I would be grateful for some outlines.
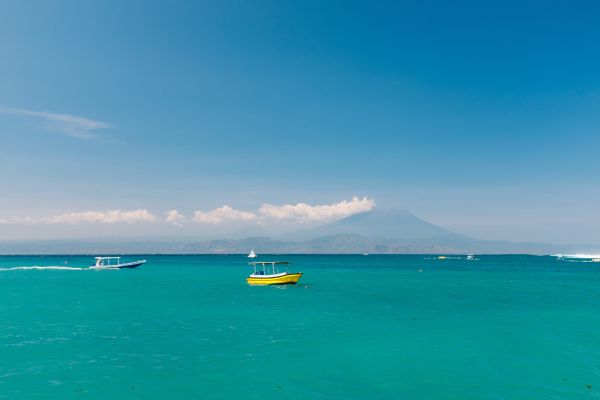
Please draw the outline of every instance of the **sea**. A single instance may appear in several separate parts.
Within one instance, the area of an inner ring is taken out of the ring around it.
[[[260,255],[257,261],[290,260],[289,269],[305,274],[297,285],[252,287],[244,281],[250,270],[246,255],[145,255],[124,257],[129,261],[144,258],[148,263],[134,270],[89,270],[93,256],[0,256],[0,399],[454,399],[579,399],[600,398],[600,263],[561,260],[548,256],[482,255],[471,261],[460,255],[442,259],[428,255]]]

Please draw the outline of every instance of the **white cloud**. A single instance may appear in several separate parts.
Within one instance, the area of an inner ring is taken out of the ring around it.
[[[68,224],[87,223],[100,223],[105,224],[126,223],[130,224],[140,222],[154,222],[157,218],[146,209],[138,209],[131,211],[109,210],[105,212],[91,211],[76,213],[68,213],[42,219],[41,222],[51,224],[59,224],[64,223]]]
[[[180,214],[177,210],[173,209],[173,210],[168,211],[164,214],[166,214],[165,221],[173,224],[177,226],[183,226],[183,224],[182,224],[185,220],[185,219],[184,215]]]
[[[131,224],[141,222],[152,222],[156,221],[156,217],[146,209],[139,209],[131,211],[109,210],[105,212],[96,211],[92,211],[73,213],[67,213],[54,216],[41,218],[37,219],[29,217],[14,217],[7,219],[0,219],[0,224],[17,224],[21,225],[44,224],[68,224],[91,223],[109,224],[124,223]]]
[[[41,119],[45,121],[45,128],[51,131],[60,133],[71,137],[85,139],[96,137],[94,130],[110,128],[111,126],[106,123],[72,115],[53,113],[45,111],[35,111],[16,108],[0,107],[0,113],[5,114],[19,115],[37,118]]]
[[[366,197],[360,199],[356,196],[350,201],[342,201],[337,203],[326,205],[317,205],[313,206],[305,203],[299,203],[294,205],[288,204],[279,206],[268,204],[264,204],[259,208],[259,213],[264,216],[279,219],[293,219],[303,222],[329,220],[339,219],[347,216],[372,210],[375,206],[375,201]]]
[[[38,222],[34,219],[30,217],[13,217],[6,219],[4,218],[0,219],[0,225],[5,225],[24,224],[22,225],[29,224],[34,224]]]
[[[229,206],[225,205],[224,206],[208,212],[196,211],[194,214],[193,220],[197,222],[212,224],[219,224],[228,221],[252,221],[257,218],[256,214],[249,212],[237,210]]]
[[[360,198],[354,196],[351,200],[325,205],[311,205],[303,203],[278,205],[264,204],[259,208],[258,212],[253,212],[238,210],[226,205],[206,212],[195,211],[192,221],[214,225],[233,221],[252,222],[258,224],[266,224],[274,220],[293,220],[299,222],[311,222],[333,220],[372,210],[375,206],[375,201],[366,197]],[[40,218],[24,217],[16,217],[0,218],[0,225],[73,224],[87,223],[98,224],[113,224],[122,223],[131,224],[143,222],[150,223],[159,221],[157,217],[145,208],[128,211],[115,210],[75,212]],[[181,227],[186,220],[184,215],[173,209],[165,213],[164,221]]]

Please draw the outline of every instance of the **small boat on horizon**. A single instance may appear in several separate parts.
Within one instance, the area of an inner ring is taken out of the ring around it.
[[[556,257],[557,260],[562,261],[569,261],[590,262],[600,262],[600,255],[596,254],[578,254],[566,255],[560,254],[556,254],[551,256]]]
[[[247,257],[249,258],[253,258],[252,259],[257,257],[257,256],[254,251],[255,250],[251,250],[251,252],[249,253]]]
[[[279,272],[278,265],[287,265],[290,263],[286,261],[272,261],[268,262],[252,262],[248,264],[254,267],[254,272],[246,278],[249,285],[273,285],[296,284],[302,275],[302,272],[296,272],[292,273],[288,272]]]
[[[94,265],[89,268],[94,269],[132,269],[144,264],[147,260],[140,260],[132,262],[125,263],[121,263],[121,257],[95,257],[96,261]]]

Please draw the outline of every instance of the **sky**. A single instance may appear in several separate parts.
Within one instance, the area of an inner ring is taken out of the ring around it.
[[[0,3],[0,239],[55,238],[102,235],[209,235],[254,225],[264,230],[318,224],[374,208],[406,209],[435,224],[475,238],[582,244],[600,244],[600,158],[597,153],[600,142],[600,6],[592,2],[562,1],[544,2],[416,1],[412,2],[298,1],[117,1],[87,2],[57,1],[7,1]]]

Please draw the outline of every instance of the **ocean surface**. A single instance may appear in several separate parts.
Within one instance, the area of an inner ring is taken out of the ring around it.
[[[258,260],[283,259],[291,261],[290,269],[305,272],[298,286],[252,288],[244,282],[249,270],[246,256],[224,256],[141,256],[149,262],[136,270],[93,271],[75,268],[91,265],[93,257],[69,256],[0,256],[0,399],[437,399],[583,399],[600,397],[600,263],[558,261],[551,257],[521,256],[480,256],[473,262],[462,257],[438,260],[431,256],[261,256]]]

